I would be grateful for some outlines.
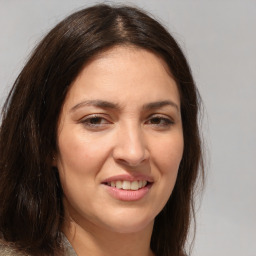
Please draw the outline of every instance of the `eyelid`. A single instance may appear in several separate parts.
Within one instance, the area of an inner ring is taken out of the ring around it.
[[[150,125],[157,126],[170,126],[174,124],[175,123],[173,118],[168,115],[164,114],[153,114],[151,115],[147,118],[146,123],[150,121],[151,120],[157,118],[155,119],[160,118],[158,119],[167,123],[164,124],[152,124]]]
[[[84,116],[77,121],[81,121],[93,118],[101,118],[106,119],[106,115],[101,113],[100,114],[96,113],[92,113],[94,114],[89,114]]]
[[[83,125],[88,127],[91,128],[97,128],[102,127],[106,125],[111,124],[111,121],[107,118],[105,114],[90,114],[86,116],[85,116],[78,120],[78,123],[82,123]],[[97,118],[102,120],[100,121],[105,121],[102,123],[98,123],[100,124],[94,123],[96,124],[90,123],[88,122],[91,120],[96,119],[98,119]]]
[[[165,114],[156,113],[152,114],[146,119],[148,120],[154,118],[159,118],[168,119],[173,122],[174,122],[174,118],[169,115]]]
[[[94,113],[82,117],[82,118],[78,120],[78,123],[81,123],[85,128],[92,129],[103,129],[107,127],[108,125],[113,124],[113,119],[112,122],[110,117],[104,113]],[[145,124],[148,125],[161,128],[167,128],[171,126],[175,123],[173,118],[166,114],[154,113],[155,114],[151,114],[145,121]],[[151,124],[152,119],[159,119],[158,122],[152,122]],[[94,119],[100,119],[98,120],[94,120],[95,122],[89,122],[93,120]]]

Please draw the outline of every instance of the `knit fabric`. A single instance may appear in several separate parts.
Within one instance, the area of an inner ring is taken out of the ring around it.
[[[0,241],[0,256],[30,256],[29,254],[23,253],[17,251],[14,246],[11,245],[4,242],[5,241]],[[67,236],[63,235],[63,240],[64,252],[64,256],[77,256],[76,252],[75,252],[70,243],[66,237]]]

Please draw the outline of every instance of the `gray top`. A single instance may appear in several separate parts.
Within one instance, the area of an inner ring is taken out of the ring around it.
[[[65,252],[64,256],[77,256],[76,252],[75,251],[68,240],[64,234],[63,236],[63,243],[65,250]]]
[[[28,256],[30,255],[26,254],[20,252],[17,252],[17,251],[13,246],[5,244],[6,243],[0,243],[0,256]],[[77,256],[76,252],[75,252],[70,243],[66,237],[67,236],[63,235],[64,254],[64,256]]]

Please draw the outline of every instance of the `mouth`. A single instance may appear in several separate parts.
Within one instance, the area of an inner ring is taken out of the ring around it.
[[[103,183],[103,184],[108,186],[114,188],[122,190],[127,190],[136,191],[151,185],[152,183],[145,180],[137,180],[133,181],[123,180],[118,180],[116,181],[111,181]]]
[[[118,200],[125,201],[138,201],[144,198],[148,195],[150,190],[153,185],[154,181],[153,177],[140,174],[132,175],[126,174],[122,174],[124,175],[118,175],[110,177],[104,180],[103,181],[102,183],[111,197]]]

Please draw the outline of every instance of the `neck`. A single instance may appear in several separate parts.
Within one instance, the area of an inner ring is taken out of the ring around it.
[[[114,232],[110,230],[98,227],[91,223],[87,223],[84,225],[80,225],[76,222],[72,220],[68,220],[64,222],[63,231],[67,237],[78,256],[85,256],[89,255],[100,256],[126,256],[130,255],[137,256],[154,256],[150,248],[150,242],[153,226],[153,222],[144,229],[137,232],[131,233],[120,233]]]

